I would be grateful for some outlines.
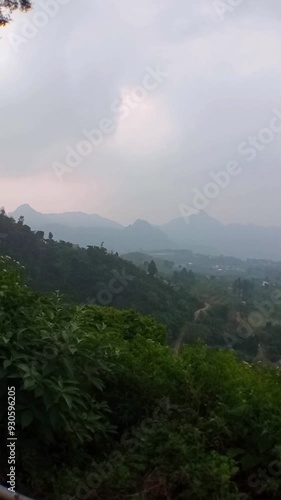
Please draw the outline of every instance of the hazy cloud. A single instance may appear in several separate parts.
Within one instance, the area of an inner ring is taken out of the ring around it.
[[[15,36],[23,36],[27,22],[33,23],[34,16],[49,0],[34,0],[34,9],[26,15],[18,14],[11,25],[1,30],[0,51],[0,125],[1,129],[0,184],[1,203],[11,210],[21,203],[27,202],[42,211],[76,209],[99,213],[126,223],[142,217],[157,223],[180,215],[179,204],[189,203],[193,187],[205,186],[209,171],[222,169],[228,161],[239,158],[238,145],[268,125],[274,107],[281,109],[280,91],[281,75],[281,35],[280,30],[281,8],[279,0],[244,0],[220,20],[212,0],[86,0],[66,2],[38,33],[15,48],[12,42]],[[249,222],[278,225],[281,206],[280,192],[276,187],[281,183],[280,155],[281,133],[274,140],[208,207],[209,213],[226,222]],[[73,147],[83,139],[83,129],[95,129],[104,118],[113,120],[115,130],[60,183],[51,168],[53,161],[64,161],[67,147]],[[158,65],[168,73],[168,77],[121,121],[115,102],[125,103],[132,89],[141,85],[148,66],[154,68]]]

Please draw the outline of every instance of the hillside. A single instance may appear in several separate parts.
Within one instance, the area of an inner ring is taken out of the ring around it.
[[[239,362],[233,353],[210,349],[201,345],[186,348],[176,356],[165,344],[165,332],[160,324],[133,311],[118,311],[112,308],[68,305],[56,295],[37,294],[22,284],[20,266],[10,259],[0,257],[0,369],[1,373],[0,396],[0,442],[3,450],[7,445],[7,386],[11,413],[16,394],[16,425],[17,489],[23,494],[42,500],[125,500],[132,498],[150,500],[227,500],[268,498],[277,500],[281,494],[280,467],[280,428],[281,386],[279,371],[264,366]],[[9,468],[6,456],[0,455],[0,481],[5,485]],[[258,480],[261,469],[267,474]],[[13,432],[13,425],[10,419],[9,432]]]
[[[45,238],[42,231],[32,232],[22,219],[17,222],[7,216],[2,212],[0,216],[0,254],[10,256],[25,266],[27,281],[35,290],[49,292],[57,290],[64,294],[68,300],[78,304],[93,304],[111,306],[122,308],[134,308],[145,314],[151,314],[167,326],[169,335],[174,335],[185,322],[192,320],[194,313],[199,304],[198,300],[187,293],[181,294],[173,290],[170,285],[157,278],[153,278],[130,262],[121,259],[117,254],[109,253],[103,246],[82,248],[63,241],[57,242],[50,238]]]
[[[210,258],[183,251],[154,254],[174,258],[179,261],[195,256],[193,268],[202,270],[213,271],[214,263],[218,262],[224,266],[225,273],[218,272],[218,276],[199,275],[182,265],[175,266],[171,260],[155,259],[160,271],[154,277],[147,274],[147,266],[137,261],[143,258],[143,254],[126,255],[126,259],[133,259],[137,266],[113,253],[109,253],[103,246],[82,248],[63,241],[55,242],[50,234],[46,239],[42,231],[34,232],[21,219],[17,222],[6,216],[3,211],[0,215],[0,254],[8,255],[25,266],[25,282],[35,290],[46,292],[60,291],[68,302],[76,304],[86,304],[115,307],[121,309],[134,309],[145,315],[151,315],[166,327],[166,337],[169,344],[175,345],[181,337],[181,344],[195,344],[200,341],[214,348],[234,349],[242,359],[252,362],[257,357],[261,346],[269,362],[278,363],[281,358],[280,329],[281,310],[279,300],[274,298],[281,290],[280,273],[280,266],[272,266],[267,263],[253,263],[248,274],[238,267],[242,264],[234,258]],[[208,314],[197,319],[195,312],[203,308],[205,303],[213,304]],[[240,331],[238,316],[248,325],[247,335]],[[262,287],[263,280],[266,275],[272,278],[271,285],[267,288]],[[252,325],[251,318],[257,316],[262,318],[257,325]],[[243,280],[239,275],[239,268],[242,272]],[[269,313],[266,311],[270,303]]]
[[[161,229],[142,220],[137,220],[132,224],[126,227],[118,223],[102,217],[96,214],[87,214],[79,212],[71,212],[59,214],[43,214],[34,210],[33,208],[26,204],[16,208],[18,209],[9,215],[17,220],[21,216],[25,217],[25,222],[30,226],[32,230],[43,230],[46,234],[52,232],[56,240],[63,240],[86,247],[88,245],[99,246],[101,242],[111,251],[124,253],[134,250],[159,250],[163,248],[176,248],[176,244],[171,240],[167,236]]]

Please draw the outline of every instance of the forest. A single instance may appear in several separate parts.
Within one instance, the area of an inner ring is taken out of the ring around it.
[[[281,490],[281,390],[280,371],[274,362],[280,356],[280,326],[267,321],[265,327],[256,328],[253,335],[243,340],[247,347],[234,349],[238,335],[233,310],[246,317],[240,305],[241,298],[254,301],[255,285],[235,279],[230,296],[224,304],[214,303],[199,317],[205,301],[224,289],[226,283],[182,271],[170,280],[151,265],[149,273],[106,251],[103,247],[83,249],[31,230],[21,218],[16,222],[1,211],[0,313],[1,341],[0,358],[1,437],[4,450],[7,430],[7,388],[13,388],[16,394],[17,489],[22,494],[39,499],[182,499],[230,499],[280,498]],[[133,276],[113,298],[110,304],[91,303],[88,297],[97,297],[97,283],[110,283],[113,269],[121,273],[124,266],[127,276]],[[268,358],[267,363],[255,360],[255,345],[263,339]],[[7,469],[5,452],[1,457],[1,483],[5,484]],[[234,335],[227,345],[224,335],[226,325]]]

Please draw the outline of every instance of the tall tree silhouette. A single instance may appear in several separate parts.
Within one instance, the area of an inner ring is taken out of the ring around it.
[[[155,263],[154,260],[152,260],[149,265],[148,268],[148,274],[153,277],[157,274],[158,271]]]

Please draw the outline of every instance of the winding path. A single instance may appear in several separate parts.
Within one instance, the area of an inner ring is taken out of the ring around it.
[[[178,356],[179,354],[180,349],[183,342],[186,331],[185,326],[184,326],[181,331],[179,336],[175,344],[174,348],[174,352],[175,356]],[[206,303],[204,307],[194,312],[194,321],[196,321],[199,319],[201,314],[206,314],[210,308],[212,306],[208,303]]]
[[[200,317],[203,312],[203,314],[207,313],[211,306],[209,303],[206,303],[204,307],[205,308],[202,308],[198,310],[194,313],[194,321],[197,321]]]

